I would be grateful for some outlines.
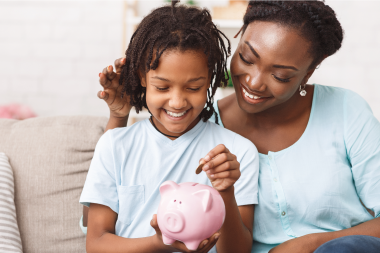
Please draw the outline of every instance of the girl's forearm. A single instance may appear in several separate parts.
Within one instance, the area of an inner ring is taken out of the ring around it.
[[[87,236],[86,249],[88,253],[99,253],[109,252],[116,253],[141,253],[146,252],[159,253],[163,253],[167,252],[163,249],[160,249],[160,247],[155,236],[146,237],[142,238],[124,238],[111,233],[105,233],[100,237],[92,237]]]
[[[128,115],[125,117],[117,117],[110,115],[110,117],[105,130],[104,132],[106,132],[108,130],[120,127],[124,127],[126,126],[128,121],[129,115]]]
[[[225,253],[236,252],[243,253],[245,252],[250,253],[252,245],[252,237],[251,233],[248,229],[244,224],[241,218],[239,210],[234,195],[234,189],[232,186],[230,190],[220,193],[224,201],[226,210],[226,217],[223,225],[220,231],[221,235],[217,243],[217,249],[218,253]]]

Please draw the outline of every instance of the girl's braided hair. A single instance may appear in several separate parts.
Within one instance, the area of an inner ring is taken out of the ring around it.
[[[126,62],[122,70],[119,82],[123,87],[122,94],[126,93],[130,98],[130,104],[135,107],[137,114],[144,107],[148,109],[146,101],[146,88],[142,86],[138,73],[146,74],[150,69],[156,69],[159,63],[159,59],[165,50],[179,50],[183,52],[187,50],[203,51],[208,58],[208,67],[211,78],[210,87],[207,93],[207,101],[206,106],[200,114],[201,120],[206,121],[215,113],[216,119],[218,118],[213,107],[213,97],[217,88],[226,86],[228,80],[226,62],[227,57],[230,55],[230,42],[226,37],[215,25],[212,21],[211,16],[208,10],[195,7],[180,5],[176,6],[177,1],[173,1],[171,6],[166,6],[155,9],[150,14],[146,16],[138,26],[131,39],[126,54]],[[153,53],[155,53],[155,58],[152,63]],[[226,45],[223,39],[228,40]]]
[[[324,58],[333,54],[341,47],[343,36],[343,30],[338,20],[337,20],[335,12],[327,5],[322,1],[313,0],[309,1],[249,1],[248,7],[244,17],[244,24],[242,28],[243,34],[250,22],[257,21],[272,21],[297,29],[303,37],[311,43],[309,52],[314,59],[309,68],[313,68],[321,62]]]

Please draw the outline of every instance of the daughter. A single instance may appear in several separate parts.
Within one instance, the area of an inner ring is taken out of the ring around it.
[[[172,180],[178,183],[185,182],[194,182],[210,185],[220,192],[226,206],[226,219],[220,231],[199,245],[197,252],[208,252],[216,244],[218,252],[251,252],[254,205],[258,203],[257,195],[258,181],[258,151],[250,141],[213,123],[207,121],[214,113],[212,101],[217,87],[226,82],[225,78],[227,50],[224,44],[222,34],[212,22],[208,11],[192,7],[179,6],[171,5],[156,9],[142,20],[132,38],[126,53],[126,62],[121,74],[120,83],[124,93],[138,112],[144,107],[152,114],[151,118],[137,123],[130,127],[109,130],[101,137],[97,145],[80,200],[83,205],[89,206],[87,238],[87,252],[190,252],[183,243],[177,241],[170,245],[164,245],[155,215],[160,201],[159,187],[164,181]],[[204,173],[194,174],[201,157]]]

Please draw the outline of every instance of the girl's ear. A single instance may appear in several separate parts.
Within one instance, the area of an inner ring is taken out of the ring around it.
[[[138,71],[138,75],[140,80],[140,82],[143,87],[147,87],[146,80],[146,75],[144,75],[140,72],[142,71]]]

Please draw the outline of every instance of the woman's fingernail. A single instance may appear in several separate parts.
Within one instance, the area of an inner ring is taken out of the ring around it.
[[[205,172],[208,174],[210,174],[212,172],[209,170]]]
[[[108,66],[107,70],[110,71],[111,71],[111,66],[112,65]]]
[[[204,242],[202,247],[206,246],[207,242],[206,240],[205,242]]]
[[[210,161],[210,156],[208,155],[204,158],[206,161]]]
[[[101,74],[102,73],[99,73],[99,78]]]
[[[214,177],[214,174],[212,174],[211,177]]]
[[[218,239],[220,235],[216,235],[215,238],[216,241]]]

